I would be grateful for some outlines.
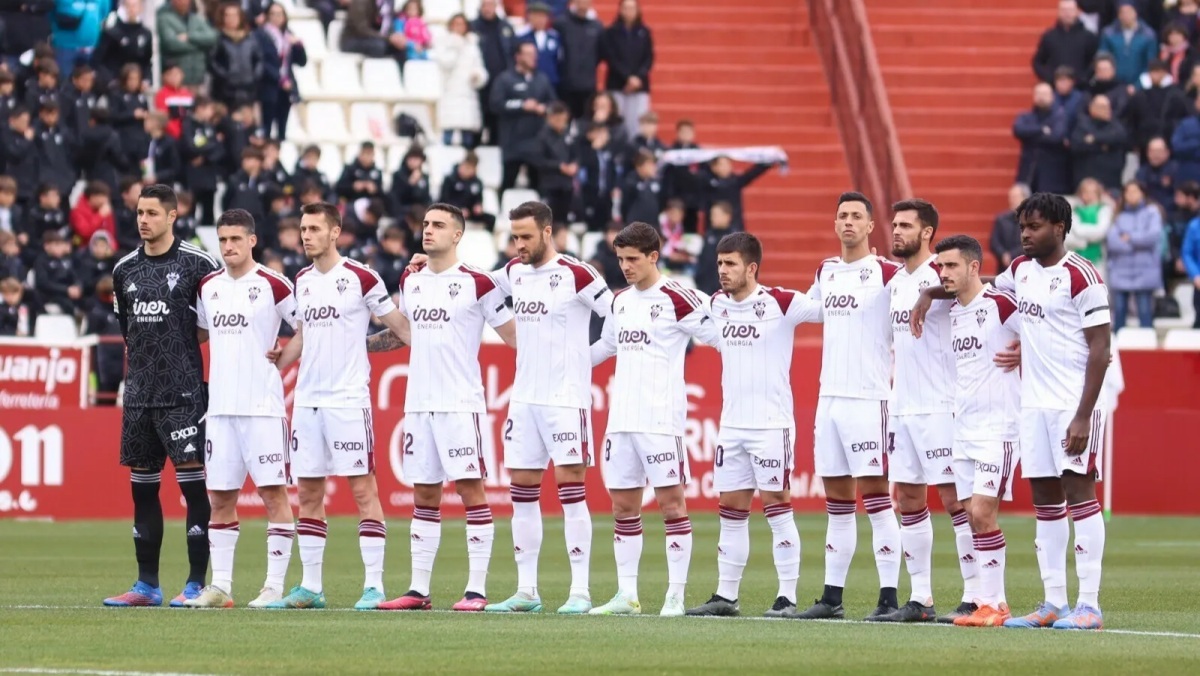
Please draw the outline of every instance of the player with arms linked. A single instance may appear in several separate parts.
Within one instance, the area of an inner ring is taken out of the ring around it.
[[[233,608],[232,577],[235,550],[240,531],[237,510],[238,492],[250,474],[267,511],[267,579],[259,595],[248,607],[261,608],[281,599],[296,528],[285,488],[290,480],[289,437],[282,377],[267,355],[275,347],[282,322],[295,328],[296,301],[292,285],[285,277],[254,261],[252,251],[257,243],[254,216],[241,208],[223,211],[215,226],[226,269],[209,274],[202,280],[197,302],[197,325],[209,332],[210,366],[210,396],[207,420],[206,458],[207,482],[212,510],[209,534],[213,581],[197,598],[184,602],[188,607]]]
[[[1045,590],[1045,600],[1030,614],[1008,620],[1004,626],[1021,628],[1102,629],[1103,621],[1098,601],[1106,529],[1095,492],[1095,483],[1101,476],[1100,452],[1106,413],[1096,406],[1110,359],[1111,333],[1108,289],[1091,263],[1065,248],[1064,241],[1072,226],[1072,208],[1063,197],[1047,193],[1036,193],[1017,206],[1023,252],[995,280],[996,289],[1015,294],[1021,316],[1022,373],[1020,443],[1024,476],[1030,479],[1037,520],[1035,546]],[[1068,512],[1075,526],[1076,569],[1079,580],[1079,598],[1073,611],[1068,605],[1066,585],[1066,559],[1070,530]],[[937,294],[927,290],[913,311],[912,328],[919,335],[927,306]]]
[[[130,468],[134,511],[133,537],[139,578],[127,593],[104,600],[106,606],[159,606],[163,600],[159,577],[159,562],[163,533],[163,516],[159,495],[161,471],[168,457],[176,468],[176,477],[187,507],[186,534],[190,571],[183,591],[169,603],[175,608],[200,595],[207,574],[209,551],[207,532],[210,514],[203,464],[207,396],[200,345],[208,333],[197,328],[196,301],[202,278],[220,268],[216,260],[200,249],[173,236],[177,202],[173,189],[159,183],[143,189],[137,203],[137,224],[143,245],[117,262],[113,270],[114,306],[125,339],[128,365],[125,383],[120,463]]]
[[[328,529],[324,504],[326,476],[345,476],[360,514],[359,545],[365,571],[364,591],[355,609],[372,610],[385,600],[383,582],[386,529],[375,477],[374,442],[366,338],[372,314],[377,317],[400,341],[408,342],[407,326],[387,292],[379,275],[366,266],[340,256],[335,245],[341,230],[341,216],[336,206],[319,201],[302,207],[301,238],[306,254],[314,263],[296,274],[297,320],[295,337],[286,344],[276,364],[281,371],[299,359],[300,365],[294,399],[291,462],[298,483],[299,515],[297,530],[303,574],[302,582],[280,600],[266,605],[270,608],[324,608],[322,571]]]
[[[616,235],[613,245],[627,282],[632,284],[616,294],[600,340],[591,346],[593,366],[616,354],[615,375],[611,389],[610,410],[604,445],[603,477],[612,499],[615,524],[614,549],[618,578],[618,591],[611,601],[590,611],[591,615],[641,614],[637,590],[637,578],[643,543],[641,509],[645,485],[652,486],[665,522],[668,589],[660,616],[684,616],[684,597],[693,539],[690,519],[687,515],[684,488],[689,478],[688,459],[682,438],[686,416],[685,354],[690,339],[698,335],[707,319],[703,307],[706,298],[660,275],[657,265],[662,242],[657,228],[635,221]]]
[[[707,603],[686,612],[694,616],[738,616],[738,590],[749,555],[749,515],[754,492],[758,489],[773,538],[772,548],[779,584],[778,596],[766,617],[793,617],[797,614],[796,587],[799,576],[801,545],[791,505],[790,482],[794,461],[795,424],[790,371],[796,325],[803,322],[820,322],[821,306],[800,292],[761,286],[757,280],[762,258],[762,245],[754,235],[736,232],[722,238],[717,247],[717,265],[721,289],[704,305],[707,316],[700,338],[720,350],[722,361],[722,413],[715,462],[715,487],[719,493],[720,535],[717,548],[719,577],[717,591]]]

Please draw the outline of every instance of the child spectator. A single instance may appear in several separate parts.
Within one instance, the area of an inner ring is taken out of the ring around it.
[[[10,176],[0,174],[0,231],[15,235],[23,223],[23,211],[16,202],[18,187],[16,181]],[[0,270],[0,277],[4,276]]]
[[[23,229],[18,234],[18,240],[22,247],[22,254],[27,267],[31,266],[41,250],[44,235],[50,232],[57,232],[63,239],[71,235],[69,223],[61,207],[61,195],[55,184],[43,183],[37,188],[37,203],[33,208],[29,209]]]
[[[8,133],[2,136],[4,163],[7,174],[16,181],[18,192],[18,201],[23,207],[33,203],[38,179],[38,160],[34,145],[35,131],[30,122],[30,113],[24,106],[18,105],[10,111],[8,120],[9,124]]]
[[[185,164],[184,183],[194,194],[197,204],[197,217],[200,223],[215,223],[215,194],[225,155],[225,146],[218,138],[214,123],[214,106],[212,100],[198,96],[194,103],[193,114],[184,122],[182,156]]]
[[[393,174],[391,188],[392,213],[398,216],[402,216],[415,204],[428,204],[432,202],[428,177],[424,170],[425,155],[422,148],[418,145],[410,148],[405,155],[400,168]]]
[[[177,215],[174,225],[174,235],[184,241],[197,243],[197,220],[194,212],[195,198],[192,192],[185,190],[177,192]]]
[[[427,52],[432,42],[431,34],[423,18],[423,6],[421,0],[408,0],[403,6],[401,14],[394,19],[392,32],[406,37],[406,59],[421,60],[427,59]]]
[[[91,181],[86,187],[70,214],[70,221],[77,241],[83,243],[90,242],[93,234],[99,231],[106,232],[115,239],[116,229],[111,201],[111,189],[102,181]]]
[[[576,147],[576,156],[580,167],[576,179],[579,188],[580,200],[583,212],[582,217],[592,232],[601,232],[613,216],[613,194],[621,170],[611,149],[609,129],[604,125],[585,123],[583,135],[578,141]]]
[[[683,221],[685,213],[685,207],[683,202],[677,198],[667,200],[665,208],[658,221],[659,229],[663,240],[662,259],[667,270],[688,274],[692,274],[692,268],[696,260],[684,246],[684,232]]]
[[[37,314],[36,309],[31,300],[26,298],[24,288],[18,279],[11,277],[0,278],[0,336],[25,337],[32,335]]]
[[[559,222],[552,226],[552,242],[554,243],[556,251],[565,256],[574,258],[578,258],[577,253],[571,249],[570,242],[570,231],[568,226],[564,223]]]
[[[98,344],[95,351],[96,397],[96,405],[114,405],[121,381],[124,376],[125,359],[123,342],[118,340]],[[120,323],[115,311],[113,281],[110,275],[105,275],[98,280],[87,309],[84,332],[88,335],[115,337],[119,338],[122,334]]]
[[[703,184],[703,193],[710,212],[712,205],[718,202],[725,202],[731,207],[731,219],[730,228],[734,231],[745,231],[743,212],[743,191],[754,181],[772,168],[774,164],[757,164],[740,174],[734,172],[732,159],[725,156],[719,156],[710,163],[709,173]],[[713,263],[715,271],[715,258]]]
[[[78,64],[72,72],[69,85],[64,88],[61,102],[63,109],[64,125],[74,134],[78,137],[86,130],[93,110],[97,108],[100,97],[96,90],[96,75],[94,70],[86,64]]]
[[[284,275],[290,279],[294,279],[297,272],[309,264],[301,243],[299,227],[299,218],[291,217],[282,220],[279,226],[278,237],[278,250],[284,269]]]
[[[628,286],[623,273],[613,245],[615,238],[624,227],[621,223],[613,221],[606,226],[604,240],[598,243],[596,251],[590,262],[603,276],[610,289],[615,290],[622,289]]]
[[[111,193],[117,190],[120,176],[135,173],[140,164],[123,151],[121,141],[117,133],[108,122],[110,112],[102,107],[91,111],[88,123],[78,138],[78,152],[77,161],[85,179],[92,181],[100,181],[109,186]]]
[[[398,225],[392,225],[385,228],[378,248],[371,263],[371,267],[378,273],[390,295],[398,293],[400,279],[403,274],[409,258],[404,248],[404,232]]]
[[[291,177],[281,165],[279,161],[280,145],[278,140],[266,138],[261,148],[263,155],[262,172],[265,178],[280,188],[286,195],[290,195],[293,190]]]
[[[143,183],[134,177],[126,177],[120,180],[119,187],[120,199],[114,209],[114,213],[116,232],[115,246],[124,254],[137,249],[142,243],[138,227],[136,210]]]
[[[166,126],[166,133],[176,140],[181,138],[183,121],[190,116],[190,112],[194,104],[194,97],[191,91],[183,86],[184,74],[182,67],[177,62],[165,65],[162,76],[162,85],[155,97],[155,108],[167,114],[169,120]]]
[[[480,223],[490,232],[494,230],[495,216],[484,212],[482,199],[483,185],[477,174],[478,158],[473,151],[469,151],[464,158],[443,181],[438,201],[456,206],[462,209],[467,220]]]
[[[247,148],[242,151],[240,169],[228,178],[222,206],[223,211],[238,208],[248,211],[254,218],[256,223],[262,224],[265,216],[264,193],[269,184],[261,174],[263,154],[258,148]]]
[[[551,208],[554,223],[568,223],[574,195],[574,180],[579,168],[567,138],[570,121],[569,111],[564,103],[555,100],[547,109],[546,122],[536,138],[530,157],[531,164],[537,169],[538,190],[544,202]]]
[[[244,150],[250,147],[260,148],[265,140],[262,133],[253,104],[248,103],[231,109],[231,115],[220,115],[220,121],[216,124],[219,137],[224,136],[227,173],[235,173],[241,166],[240,159]],[[216,109],[220,110],[221,104],[217,104]]]
[[[144,127],[149,139],[149,143],[146,155],[140,162],[140,170],[146,184],[160,183],[173,186],[182,180],[184,170],[178,143],[175,138],[165,132],[170,118],[164,113],[154,110],[144,119]]]
[[[35,81],[27,89],[25,96],[25,106],[31,110],[40,110],[42,103],[53,101],[56,105],[60,105],[61,92],[59,79],[60,75],[59,65],[52,59],[43,59],[35,63]]]
[[[365,197],[383,196],[382,173],[375,163],[375,144],[369,141],[364,141],[361,145],[358,155],[355,160],[347,165],[337,183],[336,188],[337,196],[350,202]],[[420,152],[419,145],[409,150],[409,155],[415,151]]]
[[[639,151],[643,149],[649,150],[654,156],[657,161],[666,150],[666,146],[658,137],[659,118],[656,113],[650,111],[643,114],[638,121],[638,133],[631,142],[631,159]]]
[[[0,120],[7,120],[12,110],[20,104],[20,100],[17,96],[15,90],[15,79],[12,73],[6,70],[0,70],[0,116]]]
[[[59,103],[54,99],[46,99],[41,103],[35,143],[38,165],[38,181],[43,182],[52,182],[58,187],[61,195],[70,195],[79,174],[76,166],[77,140],[60,123]]]
[[[111,274],[117,260],[116,254],[111,237],[106,230],[98,230],[93,234],[86,247],[79,248],[74,257],[73,266],[78,275],[82,288],[84,297],[90,297],[95,294],[97,285],[100,279]]]
[[[696,263],[695,282],[697,288],[710,295],[720,289],[719,279],[717,269],[717,246],[721,238],[733,231],[733,207],[729,202],[719,201],[712,204],[709,210],[709,218],[704,236],[704,245]]]
[[[663,196],[662,184],[657,175],[657,162],[653,154],[647,150],[641,150],[634,159],[634,171],[624,176],[619,195],[621,216],[624,223],[642,222],[650,224],[657,223],[663,206]]]
[[[321,199],[327,199],[331,201],[336,198],[328,179],[318,168],[321,154],[320,148],[315,145],[310,145],[303,148],[303,149],[292,174],[292,183],[294,192],[298,197],[306,184],[313,183],[320,191]]]
[[[703,197],[699,189],[699,184],[695,179],[696,167],[669,165],[664,168],[663,180],[667,197],[674,197],[683,200],[685,206],[684,227],[689,234],[698,232],[699,212],[703,205]],[[669,149],[674,150],[698,149],[699,145],[695,141],[695,125],[690,119],[680,119],[676,124],[675,139]]]
[[[70,260],[71,244],[56,232],[47,232],[43,239],[43,252],[34,264],[34,287],[39,297],[43,311],[50,313],[74,314],[76,304],[82,297],[82,286]]]
[[[21,257],[21,249],[14,233],[6,231],[0,231],[0,279],[11,277],[22,279],[26,278],[27,268]]]
[[[117,132],[130,166],[138,166],[145,157],[149,146],[149,138],[144,122],[150,111],[150,103],[144,91],[141,69],[137,64],[127,64],[120,69],[118,77],[108,98],[110,115],[113,127]]]

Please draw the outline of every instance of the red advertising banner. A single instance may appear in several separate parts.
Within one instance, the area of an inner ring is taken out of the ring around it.
[[[90,348],[93,342],[83,341],[69,345],[46,345],[30,338],[0,338],[0,411],[23,410],[53,410],[76,409],[85,405],[90,367]]]
[[[59,408],[0,405],[0,516],[50,519],[129,518],[131,511],[127,471],[117,465],[121,416],[118,408],[80,408],[74,396],[59,395]],[[1107,473],[1111,480],[1111,505],[1116,513],[1159,514],[1200,514],[1196,501],[1185,499],[1200,468],[1200,353],[1153,351],[1122,354],[1126,386],[1114,419],[1114,457]],[[402,519],[409,516],[413,491],[405,479],[402,450],[403,404],[408,370],[406,350],[372,355],[378,483],[386,514]],[[687,487],[690,510],[715,512],[718,498],[713,488],[713,463],[721,405],[719,355],[709,348],[698,348],[688,357],[686,369],[689,412],[683,441],[690,457],[693,481]],[[514,371],[514,354],[505,346],[485,346],[480,354],[487,406],[483,453],[492,472],[487,481],[487,496],[498,514],[509,512],[508,477],[503,467],[503,430]],[[812,435],[820,360],[820,348],[796,348],[792,369],[797,417],[796,466],[793,476],[794,505],[801,511],[824,511],[822,483],[812,475]],[[0,344],[0,367],[11,369],[0,383],[19,397],[32,392],[78,392],[69,367],[61,365],[70,351],[57,348],[59,354]],[[612,362],[595,371],[593,391],[593,444],[601,444],[611,390]],[[357,513],[344,481],[328,481],[327,509],[331,515]],[[594,512],[610,511],[598,468],[588,474],[588,502]],[[183,517],[184,511],[169,471],[161,493],[169,517]],[[252,486],[247,485],[238,503],[247,517],[263,513]],[[1028,483],[1017,481],[1014,510],[1029,511]],[[462,514],[458,498],[449,486],[444,496],[447,514]],[[86,364],[86,350],[77,350],[73,364]],[[556,499],[545,500],[544,509],[551,514],[557,509]],[[545,495],[555,495],[548,475]],[[51,384],[40,374],[56,373]]]

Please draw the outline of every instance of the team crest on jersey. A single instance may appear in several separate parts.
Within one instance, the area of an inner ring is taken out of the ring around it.
[[[256,301],[259,294],[259,287],[253,286],[248,289],[249,300],[252,302]]]
[[[339,293],[339,294],[344,293],[348,286],[348,280],[345,278],[339,278],[336,283],[336,287]]]
[[[872,270],[868,268],[865,268],[860,271],[859,277],[861,282],[866,282],[870,277],[872,273]]]
[[[459,293],[461,289],[461,285],[457,283],[453,283],[449,285],[448,290],[449,294],[452,299],[456,298]]]
[[[180,277],[179,272],[170,272],[166,275],[166,279],[169,290],[173,291],[177,285]]]
[[[1052,279],[1049,286],[1051,292],[1056,291],[1060,284],[1060,279],[1056,277],[1056,278]]]
[[[918,285],[920,290],[923,291],[932,285],[928,280],[922,280]]]
[[[986,322],[987,316],[988,314],[986,309],[981,308],[977,310],[975,314],[978,325],[981,326]]]
[[[650,316],[652,321],[657,319],[661,315],[662,311],[662,305],[656,304],[651,307],[650,312]]]
[[[557,273],[550,276],[549,284],[552,290],[557,288],[557,287],[561,281],[561,275]]]
[[[756,315],[760,320],[764,317],[765,313],[766,305],[765,301],[758,301],[753,304],[753,309]]]

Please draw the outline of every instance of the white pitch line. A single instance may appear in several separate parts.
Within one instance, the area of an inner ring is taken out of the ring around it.
[[[154,672],[72,669],[44,668],[14,668],[0,667],[0,673],[25,674],[63,674],[97,676],[213,676],[213,675],[172,672]]]
[[[1193,639],[1200,639],[1200,633],[1193,633],[1120,629],[1105,629],[1098,631],[1059,631],[1054,633],[1083,635],[1106,634]],[[165,610],[160,607],[135,608],[125,609],[88,605],[61,606],[47,605],[0,605],[0,610],[96,610],[108,612],[120,612],[124,610],[144,611]],[[897,627],[955,629],[952,625],[932,623],[872,623],[846,619],[809,621],[820,623],[867,627]],[[366,615],[407,616],[420,616],[427,613],[460,615],[464,613],[444,609],[438,610],[401,612],[379,611],[359,611],[352,608],[326,608],[307,612],[335,613],[346,612]],[[748,616],[732,617],[691,618],[712,621],[758,621],[785,624],[789,621],[785,619]],[[218,612],[227,609],[166,609],[177,611],[181,614],[192,612]],[[260,610],[239,607],[240,611],[279,615],[280,611]],[[629,619],[662,619],[655,615],[629,616]],[[118,674],[139,672],[95,672]],[[513,617],[530,616],[523,614],[514,614]],[[283,611],[284,615],[299,611]],[[88,672],[69,672],[74,673],[92,673]]]

